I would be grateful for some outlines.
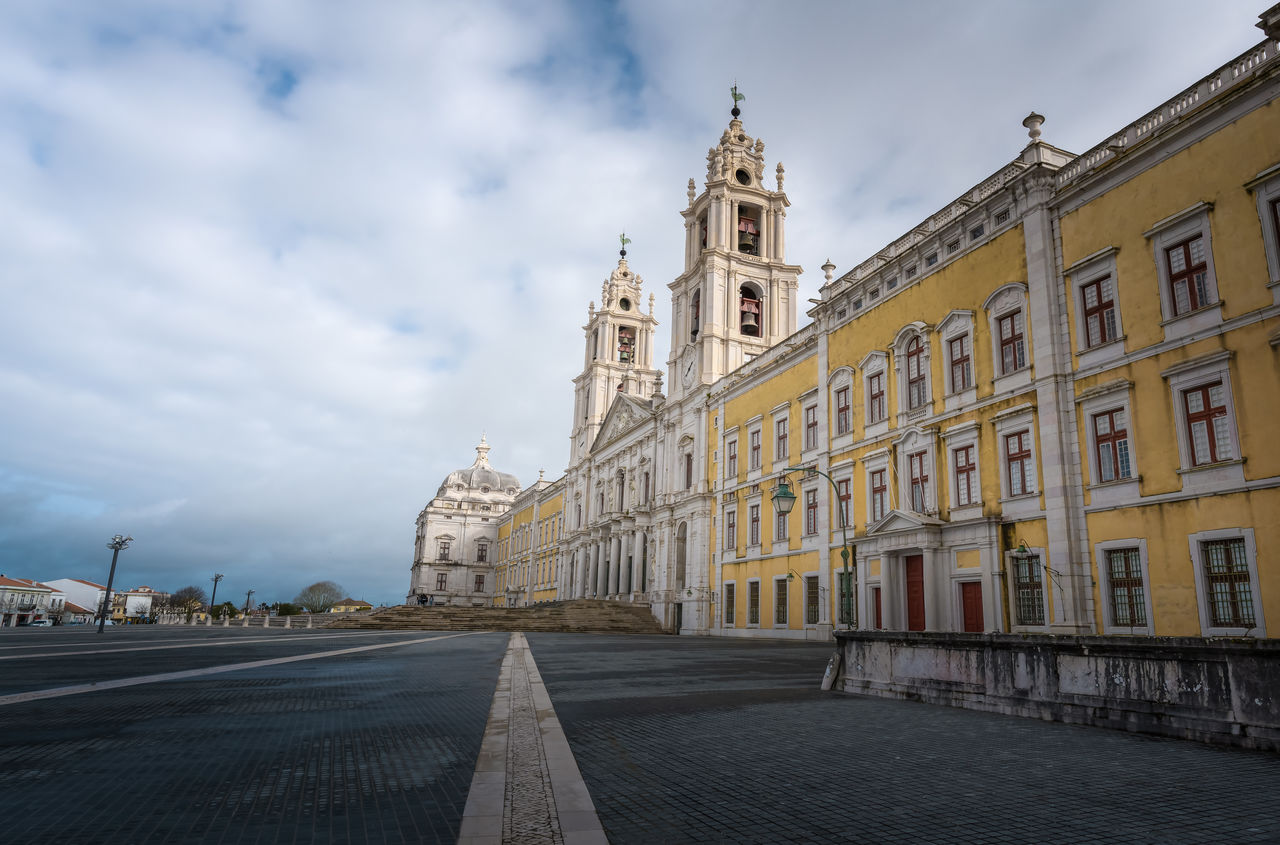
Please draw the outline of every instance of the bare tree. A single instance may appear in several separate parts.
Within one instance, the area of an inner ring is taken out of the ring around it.
[[[293,603],[299,605],[312,613],[325,613],[336,603],[344,597],[343,590],[339,585],[331,581],[322,581],[313,584],[301,591],[295,598]]]
[[[206,594],[203,589],[197,586],[191,585],[182,588],[173,593],[169,600],[168,604],[175,612],[185,616],[189,620],[194,613],[204,606],[207,600]]]

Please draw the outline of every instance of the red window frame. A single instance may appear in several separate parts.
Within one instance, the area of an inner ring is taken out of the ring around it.
[[[1029,429],[1004,435],[1007,474],[1009,497],[1024,495],[1034,492],[1034,479],[1031,475],[1031,454]]]
[[[806,450],[816,448],[818,444],[818,430],[817,405],[812,405],[805,408],[804,412],[805,416],[805,438],[804,447]]]
[[[878,521],[884,517],[886,512],[886,494],[887,490],[885,469],[871,471],[871,517],[873,522]]]
[[[869,423],[877,423],[883,421],[886,417],[884,381],[884,372],[878,372],[867,376],[868,394],[868,400],[867,407]]]
[[[786,459],[789,455],[789,428],[787,419],[783,418],[775,422],[776,443],[775,450],[775,460],[779,460]]]
[[[959,392],[972,387],[972,373],[969,334],[963,334],[948,341],[950,361],[952,392]]]
[[[737,450],[738,442],[736,438],[729,441],[726,446],[727,460],[727,476],[738,476],[738,454]]]
[[[927,400],[925,395],[926,381],[926,375],[923,363],[923,343],[919,337],[913,337],[908,343],[906,351],[907,365],[908,410],[914,410],[924,406]]]
[[[1082,286],[1081,293],[1085,324],[1085,339],[1087,347],[1092,348],[1115,340],[1117,332],[1116,327],[1114,296],[1114,287],[1111,276],[1107,275]]]
[[[1020,309],[998,318],[998,325],[1001,354],[1001,374],[1005,375],[1025,368],[1024,315]]]
[[[836,434],[846,434],[851,430],[850,405],[850,388],[846,387],[842,387],[836,390]]]
[[[1147,623],[1145,604],[1145,586],[1141,571],[1140,550],[1135,547],[1107,550],[1105,556],[1108,575],[1109,597],[1113,625],[1127,627],[1145,627]]]
[[[842,521],[845,527],[850,526],[849,517],[849,504],[851,500],[851,484],[849,479],[842,479],[837,482],[837,487],[838,505]]]
[[[927,461],[927,451],[919,451],[908,456],[910,483],[911,501],[912,509],[919,513],[924,513],[928,506],[928,485],[929,479]]]
[[[476,574],[474,581],[474,592],[484,592],[485,586],[484,588],[485,574]]]
[[[761,433],[758,429],[749,433],[749,469],[759,469],[761,466]]]
[[[1206,541],[1201,544],[1202,559],[1212,623],[1216,627],[1252,628],[1256,623],[1251,583],[1244,541],[1238,537],[1220,540]]]
[[[448,578],[447,573],[437,573],[436,590],[441,591],[447,590],[447,580]]]
[[[974,454],[975,448],[972,444],[953,449],[953,461],[956,484],[956,506],[966,506],[974,504],[974,476],[976,472],[976,465],[974,461]]]
[[[811,535],[816,534],[818,529],[817,525],[818,519],[818,504],[817,491],[811,489],[805,491],[805,535]]]
[[[1116,408],[1093,415],[1095,449],[1098,471],[1097,484],[1129,478],[1131,473],[1131,465],[1124,408]]]
[[[1189,452],[1194,466],[1206,465],[1232,459],[1234,454],[1229,438],[1224,384],[1221,380],[1183,391],[1183,403],[1186,420]],[[1197,444],[1197,426],[1203,426],[1204,438],[1201,444]],[[1193,404],[1199,404],[1198,410],[1193,410]]]
[[[775,510],[775,530],[774,541],[788,539],[789,515],[783,513],[779,510]]]
[[[753,504],[749,506],[749,537],[750,545],[757,546],[760,544],[760,504]]]
[[[487,562],[487,556],[488,548],[487,544],[482,543],[477,545],[476,552],[476,562]]]
[[[1175,317],[1206,307],[1209,303],[1207,263],[1207,250],[1203,235],[1198,234],[1176,245],[1166,248],[1166,262],[1168,270],[1171,301]]]
[[[725,516],[725,534],[722,549],[728,551],[736,551],[736,508],[726,511]]]

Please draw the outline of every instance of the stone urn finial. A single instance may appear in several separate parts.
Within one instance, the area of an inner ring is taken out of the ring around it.
[[[1038,142],[1041,134],[1040,126],[1045,122],[1045,117],[1033,111],[1023,120],[1022,125],[1028,129],[1028,134],[1032,142]]]

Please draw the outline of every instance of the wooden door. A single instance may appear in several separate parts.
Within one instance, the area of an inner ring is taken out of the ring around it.
[[[911,631],[925,631],[925,616],[923,566],[923,555],[910,555],[905,557],[905,572],[907,615],[907,629]]]
[[[982,588],[980,582],[974,581],[972,582],[962,582],[960,586],[963,618],[963,631],[980,633],[985,630],[983,615]]]
[[[874,615],[874,626],[876,630],[883,629],[881,605],[881,588],[877,586],[872,588],[872,596]]]

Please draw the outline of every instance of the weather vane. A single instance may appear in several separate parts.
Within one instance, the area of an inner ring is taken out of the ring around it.
[[[734,104],[731,113],[736,119],[741,113],[738,107],[738,102],[745,100],[745,95],[740,93],[739,92],[736,83],[731,88],[731,94]]]
[[[619,237],[622,248],[620,251],[620,256],[625,257],[626,255],[626,245],[631,242],[631,239],[626,237],[625,232],[624,232],[619,235]]]

